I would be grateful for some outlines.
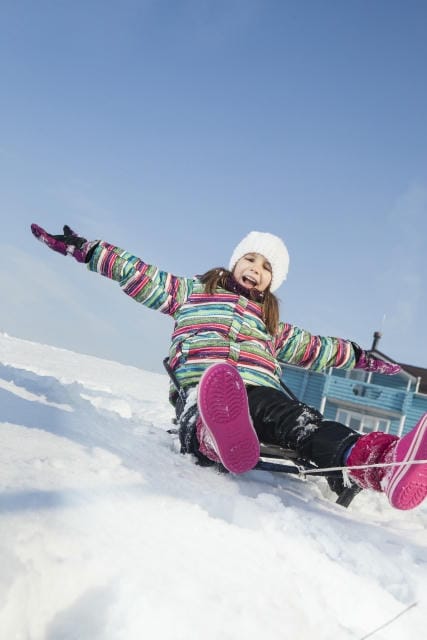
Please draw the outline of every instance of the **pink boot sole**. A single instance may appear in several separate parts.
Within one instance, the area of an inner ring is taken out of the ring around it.
[[[250,417],[246,390],[242,379],[234,367],[226,363],[221,363],[212,366],[204,372],[199,385],[198,398],[198,406],[203,424],[224,466],[233,473],[243,473],[251,469],[257,464],[260,454],[259,442]]]
[[[387,474],[384,489],[392,506],[398,509],[405,510],[411,509],[419,505],[427,495],[427,463],[393,467],[391,474]],[[397,462],[404,462],[408,460],[427,460],[427,413],[420,420],[413,430],[399,440],[394,451],[393,460]]]

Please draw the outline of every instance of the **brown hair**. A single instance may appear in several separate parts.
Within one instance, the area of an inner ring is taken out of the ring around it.
[[[262,293],[262,299],[261,303],[262,309],[262,318],[270,334],[274,336],[278,332],[279,316],[279,302],[276,296],[272,293],[269,287]],[[200,276],[200,280],[205,286],[205,292],[213,295],[218,288],[228,289],[227,282],[231,275],[232,277],[232,272],[224,268],[217,267],[209,270]],[[249,294],[249,298],[260,302],[256,291],[252,290]]]

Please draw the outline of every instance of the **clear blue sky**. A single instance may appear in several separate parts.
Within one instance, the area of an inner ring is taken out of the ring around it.
[[[287,282],[280,288],[281,318],[318,334],[343,336],[370,347],[373,330],[383,330],[380,348],[396,360],[427,367],[425,329],[427,314],[427,38],[427,3],[423,0],[322,0],[140,0],[2,1],[0,5],[0,196],[1,216],[0,329],[12,335],[77,350],[160,371],[173,321],[129,301],[116,284],[89,273],[73,261],[51,253],[32,238],[28,226],[34,221],[57,233],[66,222],[87,237],[108,240],[175,274],[189,276],[226,263],[236,243],[251,229],[267,230],[283,237],[292,260]]]

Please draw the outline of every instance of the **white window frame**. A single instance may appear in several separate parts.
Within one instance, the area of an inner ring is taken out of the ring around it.
[[[339,408],[336,414],[336,420],[341,423],[361,433],[369,433],[375,431],[381,431],[387,433],[389,433],[391,425],[391,421],[386,418],[382,418],[377,416],[369,415],[345,409]]]

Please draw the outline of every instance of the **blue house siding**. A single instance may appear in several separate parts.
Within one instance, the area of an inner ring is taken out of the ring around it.
[[[301,401],[322,411],[326,419],[335,420],[340,409],[352,414],[362,416],[381,421],[380,425],[389,424],[388,431],[392,434],[406,433],[414,426],[423,413],[427,412],[427,395],[415,393],[417,381],[409,375],[399,374],[395,376],[387,376],[379,374],[369,374],[360,370],[347,371],[338,369],[332,369],[324,373],[314,372],[286,364],[283,368],[283,381]]]
[[[411,404],[408,408],[407,415],[407,423],[413,426],[419,419],[423,414],[427,412],[427,396],[420,394],[413,394],[413,400]]]
[[[284,382],[297,397],[302,402],[310,406],[318,408],[321,403],[324,387],[324,374],[318,372],[314,372],[293,366],[286,366],[282,378]]]
[[[373,384],[377,384],[383,387],[395,389],[401,389],[408,390],[414,393],[416,386],[416,381],[409,381],[405,379],[400,375],[391,376],[387,376],[379,374],[371,374],[371,381]]]
[[[282,368],[283,375],[282,376],[282,380],[297,397],[302,400],[304,393],[304,387],[306,383],[306,377],[309,371],[295,367],[287,366]]]
[[[327,401],[325,406],[324,415],[325,419],[334,421],[337,420],[337,409],[338,409],[337,405],[331,403],[331,402]]]
[[[339,378],[333,374],[325,376],[324,393],[328,398],[333,398],[343,404],[352,405],[353,407],[362,409],[369,406],[379,414],[393,414],[401,415],[407,395],[405,391],[386,388],[378,385],[348,378]]]

